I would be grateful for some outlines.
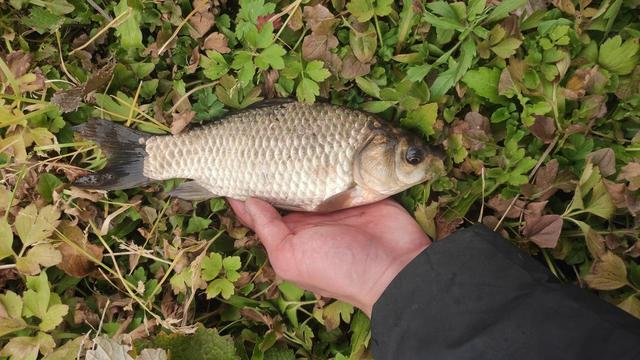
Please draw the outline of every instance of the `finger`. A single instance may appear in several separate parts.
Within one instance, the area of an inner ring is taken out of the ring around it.
[[[245,206],[248,213],[251,216],[254,230],[263,244],[264,244],[268,252],[274,250],[287,236],[291,234],[290,230],[283,221],[282,218],[275,208],[269,204],[259,199],[250,198],[245,202]]]
[[[232,208],[238,219],[242,224],[252,229],[254,226],[251,216],[246,209],[244,202],[235,199],[227,198],[227,200]]]

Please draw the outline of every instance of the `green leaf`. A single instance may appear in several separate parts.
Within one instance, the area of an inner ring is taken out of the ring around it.
[[[357,85],[362,91],[371,96],[377,98],[379,98],[380,94],[380,89],[378,85],[374,82],[366,78],[362,77],[357,77],[355,80]]]
[[[300,82],[296,90],[296,95],[299,101],[308,103],[312,103],[315,101],[315,97],[319,95],[319,87],[317,83],[312,80],[307,78],[303,78]]]
[[[638,63],[640,58],[640,39],[636,38],[629,38],[623,43],[620,35],[608,39],[601,45],[598,58],[598,63],[608,70],[620,75],[626,75],[632,72],[635,67]]]
[[[32,276],[28,276],[26,281],[28,290],[23,293],[23,300],[24,304],[23,311],[23,315],[27,317],[36,316],[41,319],[44,317],[48,308],[51,295],[50,289],[46,272],[41,272],[39,276],[34,277]]]
[[[38,211],[35,204],[31,204],[20,211],[16,217],[14,225],[19,236],[25,246],[27,246],[46,239],[52,235],[59,222],[60,213],[58,209],[51,205],[46,206]]]
[[[153,63],[131,63],[130,66],[133,72],[138,79],[142,79],[151,74],[155,68],[155,64]]]
[[[461,53],[456,66],[451,67],[444,72],[440,73],[430,88],[432,99],[437,99],[447,93],[450,88],[451,88],[464,76],[471,66],[476,55],[476,47],[474,42],[471,38],[467,38],[461,45]]]
[[[233,283],[228,280],[224,278],[219,278],[214,280],[208,285],[206,289],[206,293],[207,299],[213,298],[221,294],[224,299],[229,299],[234,293],[234,288]]]
[[[296,359],[294,351],[292,349],[286,348],[273,347],[269,349],[264,353],[264,360],[294,360]]]
[[[522,43],[522,41],[518,39],[514,38],[506,38],[497,45],[490,47],[492,51],[501,58],[506,59],[514,55]]]
[[[401,125],[405,127],[418,129],[422,135],[427,136],[433,135],[435,132],[433,127],[437,119],[438,103],[430,103],[428,104],[419,106],[416,110],[407,113],[407,117],[401,120]]]
[[[379,113],[384,111],[395,104],[397,102],[393,101],[370,101],[362,104],[362,109],[368,112],[373,113]]]
[[[489,23],[497,21],[502,19],[509,15],[513,11],[524,6],[528,0],[504,0],[497,5],[491,12],[486,21]]]
[[[28,251],[24,257],[18,258],[16,264],[19,271],[28,275],[37,275],[40,271],[40,267],[48,267],[56,265],[62,261],[62,255],[53,245],[46,243],[42,244],[37,244]]]
[[[149,348],[160,348],[168,351],[171,355],[171,360],[240,360],[241,358],[237,355],[232,336],[227,335],[225,336],[219,336],[217,329],[205,329],[203,325],[198,324],[196,332],[192,335],[186,335],[178,333],[163,333],[150,339],[139,339],[134,342],[135,350],[139,353],[142,349]]]
[[[159,83],[159,79],[150,79],[152,80],[143,81],[140,90],[140,96],[144,99],[148,99],[153,97],[157,92],[158,85]]]
[[[11,356],[11,359],[30,360],[36,360],[38,353],[40,352],[44,354],[51,352],[56,345],[54,340],[51,335],[39,332],[35,337],[21,336],[11,338],[2,350],[0,350],[0,356]]]
[[[418,65],[409,67],[407,71],[406,76],[408,80],[414,82],[418,82],[422,81],[425,76],[431,71],[432,67],[433,66],[426,64],[422,64],[424,65]]]
[[[223,266],[222,257],[219,253],[210,253],[209,256],[205,257],[202,262],[202,279],[206,281],[210,281],[216,278],[220,272]]]
[[[5,217],[0,217],[0,260],[9,256],[14,256],[15,254],[12,248],[13,244],[13,233],[10,226],[7,221]]]
[[[287,53],[281,46],[277,44],[273,44],[268,47],[261,52],[255,59],[255,63],[258,68],[265,70],[270,66],[274,69],[282,69],[285,67],[283,57]]]
[[[371,19],[374,15],[374,9],[371,3],[375,0],[351,0],[346,7],[349,12],[360,22],[365,22]]]
[[[63,318],[68,312],[68,305],[61,304],[57,304],[50,307],[42,318],[42,321],[39,325],[40,330],[46,332],[50,331],[54,329],[62,322]]]
[[[61,346],[56,349],[53,353],[47,355],[43,360],[65,360],[72,359],[76,358],[84,341],[87,341],[83,335],[65,343]]]
[[[48,32],[54,32],[60,28],[65,22],[65,18],[61,16],[53,14],[52,12],[44,8],[39,7],[35,7],[31,9],[30,16],[22,20],[23,24],[32,28],[36,30],[40,34],[44,34]]]
[[[350,325],[351,341],[351,351],[350,360],[360,359],[363,352],[370,339],[371,335],[370,326],[370,321],[368,317],[361,311],[357,311],[354,315]]]
[[[224,198],[214,198],[209,200],[209,207],[211,211],[215,213],[223,210],[227,208]]]
[[[231,256],[229,257],[225,257],[223,261],[222,262],[223,268],[227,271],[234,271],[238,270],[242,267],[240,257],[238,256]]]
[[[474,91],[478,95],[483,97],[496,104],[499,104],[503,102],[502,98],[498,95],[498,85],[501,71],[497,68],[480,67],[476,70],[470,70],[463,76],[462,81]]]
[[[194,215],[194,216],[190,217],[188,223],[186,231],[185,230],[186,234],[190,234],[197,233],[207,228],[212,221],[211,219],[203,218]]]
[[[613,201],[602,180],[594,186],[592,192],[591,197],[589,201],[586,205],[584,210],[605,219],[610,219],[614,213],[615,207]]]
[[[7,290],[5,294],[0,294],[0,302],[3,306],[7,313],[11,318],[16,319],[21,318],[22,314],[23,306],[23,301],[21,297],[11,290]]]
[[[351,319],[351,315],[354,311],[353,305],[340,301],[335,301],[324,308],[323,313],[323,318],[325,326],[329,331],[335,329],[339,326],[341,318],[345,323],[350,323]]]
[[[63,15],[71,13],[75,8],[72,4],[65,0],[50,0],[45,2],[44,1],[44,6],[55,15]],[[42,1],[31,1],[33,4],[42,5]]]
[[[456,30],[460,31],[464,30],[464,26],[456,19],[445,18],[443,17],[438,17],[428,12],[426,12],[422,15],[426,22],[439,29],[444,30]]]
[[[291,282],[284,281],[278,285],[279,290],[287,301],[299,301],[304,294],[304,290],[300,288]]]
[[[356,31],[352,27],[349,33],[349,42],[355,56],[360,62],[365,63],[369,62],[374,57],[377,45],[377,36],[375,28],[373,24],[369,23],[367,29],[362,32]]]
[[[212,80],[217,80],[228,72],[230,68],[223,55],[216,51],[212,50],[209,50],[206,52],[207,56],[201,56],[200,61],[200,66],[205,71],[203,72],[206,77]]]
[[[121,47],[125,49],[137,49],[144,48],[142,41],[142,33],[140,28],[141,14],[137,9],[129,8],[127,0],[122,0],[115,6],[114,10],[116,17],[130,11],[130,15],[125,15],[126,20],[120,23],[116,28],[116,33],[120,40]]]
[[[37,189],[40,194],[47,202],[51,203],[53,199],[52,194],[55,188],[56,188],[63,183],[54,175],[47,173],[43,173],[38,180]]]
[[[316,82],[321,82],[331,76],[331,74],[328,70],[324,68],[324,62],[319,60],[310,61],[306,66],[305,70],[305,74],[310,78]]]
[[[9,318],[0,318],[0,337],[23,329],[29,325],[21,318],[15,318],[17,319]]]

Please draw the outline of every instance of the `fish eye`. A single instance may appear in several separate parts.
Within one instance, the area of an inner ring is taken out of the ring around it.
[[[412,165],[417,165],[421,163],[424,159],[424,155],[423,151],[419,148],[413,147],[409,147],[408,149],[405,157],[407,162]]]

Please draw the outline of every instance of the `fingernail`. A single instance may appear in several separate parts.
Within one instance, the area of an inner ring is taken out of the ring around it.
[[[244,203],[245,210],[251,222],[251,224],[255,224],[254,219],[252,207],[250,204],[251,203],[252,203],[253,198],[247,198]]]

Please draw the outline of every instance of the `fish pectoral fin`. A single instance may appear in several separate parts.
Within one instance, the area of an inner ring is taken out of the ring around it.
[[[217,196],[201,185],[196,181],[188,181],[179,185],[173,190],[169,192],[169,196],[177,197],[186,200],[197,201],[206,200]]]
[[[322,212],[330,212],[343,209],[367,204],[387,198],[389,195],[383,195],[371,190],[365,189],[358,185],[354,185],[343,192],[338,193],[327,199],[314,208],[313,211]]]

